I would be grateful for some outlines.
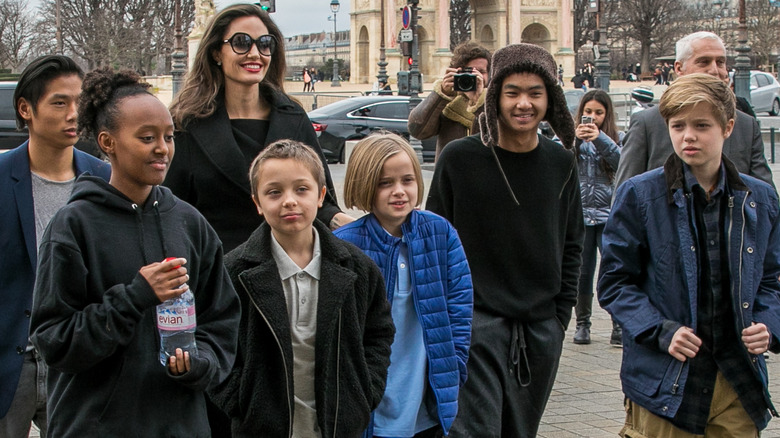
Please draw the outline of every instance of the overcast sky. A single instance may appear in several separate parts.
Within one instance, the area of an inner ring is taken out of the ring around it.
[[[280,28],[284,36],[289,37],[294,35],[324,31],[333,32],[333,22],[327,19],[333,14],[330,10],[330,0],[276,0],[276,12],[270,15]],[[349,29],[350,20],[349,16],[351,0],[339,0],[340,6],[337,16],[337,30],[345,30]],[[219,10],[228,5],[238,3],[248,3],[245,1],[215,0],[215,4]]]
[[[322,31],[333,32],[333,22],[327,18],[333,14],[330,10],[330,0],[276,0],[276,12],[271,15],[285,37],[306,33],[313,33]],[[339,0],[340,8],[337,17],[337,24],[338,30],[348,30],[350,21],[349,16],[351,0]],[[213,0],[218,10],[230,4],[241,3],[252,3],[249,1]],[[35,10],[41,0],[28,0],[29,10]]]

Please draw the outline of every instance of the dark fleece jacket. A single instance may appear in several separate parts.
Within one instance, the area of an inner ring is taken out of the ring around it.
[[[317,331],[315,345],[315,396],[318,421],[323,437],[358,437],[368,425],[370,412],[378,405],[384,393],[391,346],[394,336],[394,327],[382,277],[378,267],[357,247],[335,237],[320,221],[315,221],[321,244],[321,271],[317,312]],[[243,311],[239,328],[239,350],[234,367],[226,381],[210,393],[211,399],[232,418],[232,431],[234,437],[289,437],[292,431],[293,395],[293,356],[289,320],[284,293],[277,266],[271,252],[270,227],[265,222],[245,242],[227,255],[225,261],[230,276],[241,300]]]
[[[223,265],[221,244],[215,232],[194,208],[176,198],[167,188],[154,187],[145,204],[138,206],[102,179],[83,175],[77,180],[69,203],[54,216],[41,241],[31,323],[32,340],[49,366],[48,386],[49,434],[56,437],[110,436],[116,437],[206,437],[210,435],[205,406],[205,390],[225,378],[234,360],[240,305]],[[139,270],[143,266],[163,260],[167,255],[187,258],[188,283],[196,299],[198,357],[192,359],[192,370],[180,376],[172,376],[159,361],[159,335],[156,326],[156,305],[161,303]]]

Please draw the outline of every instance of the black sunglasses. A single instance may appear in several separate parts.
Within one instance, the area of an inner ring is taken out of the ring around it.
[[[259,36],[257,39],[252,39],[250,35],[242,32],[239,32],[230,37],[229,39],[223,40],[223,43],[229,43],[233,51],[237,54],[245,54],[249,52],[253,44],[257,46],[259,53],[265,56],[272,56],[275,52],[277,46],[277,42],[274,36],[269,34]]]

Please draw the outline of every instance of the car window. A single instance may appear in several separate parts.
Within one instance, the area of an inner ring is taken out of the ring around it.
[[[408,104],[405,102],[399,102],[397,103],[381,103],[374,105],[367,106],[356,111],[353,115],[357,116],[388,119],[408,119]]]
[[[758,86],[758,84],[756,76],[752,76],[750,80],[750,84],[751,88],[757,88]]]
[[[15,120],[15,113],[13,105],[13,89],[0,89],[0,120]]]
[[[756,78],[758,87],[763,87],[769,85],[769,83],[766,77],[762,74],[759,74],[754,77]]]

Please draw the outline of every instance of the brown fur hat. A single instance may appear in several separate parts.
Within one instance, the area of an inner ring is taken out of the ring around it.
[[[563,90],[558,84],[557,75],[557,65],[551,54],[539,46],[521,43],[507,46],[496,51],[492,59],[491,77],[487,90],[485,101],[484,111],[480,116],[479,121],[482,142],[490,148],[498,145],[498,110],[500,90],[504,80],[510,74],[526,72],[536,74],[541,77],[545,85],[548,96],[548,107],[544,118],[550,125],[560,139],[565,148],[572,149],[574,144],[574,136],[575,127],[573,119],[568,109]]]

